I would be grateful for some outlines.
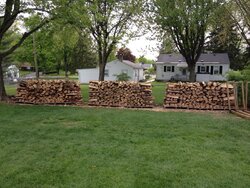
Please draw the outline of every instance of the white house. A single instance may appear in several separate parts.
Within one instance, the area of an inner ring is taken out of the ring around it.
[[[196,81],[221,81],[226,80],[225,74],[229,71],[230,61],[227,53],[211,53],[209,54],[201,54],[201,55],[196,64],[195,70],[196,74]],[[189,79],[189,75],[188,66],[183,56],[179,54],[160,54],[156,63],[156,80],[169,81],[169,80],[186,81]]]
[[[128,73],[126,74],[130,77],[130,81],[135,81],[137,82],[144,79],[143,68],[141,64],[137,64],[130,61],[124,60],[115,60],[106,64],[105,71],[105,76],[104,80],[108,80],[113,81],[117,80],[116,74],[117,75],[118,75],[122,73]],[[92,80],[98,80],[99,76],[99,66],[98,68],[84,69],[78,69],[78,75],[80,83],[87,83]]]

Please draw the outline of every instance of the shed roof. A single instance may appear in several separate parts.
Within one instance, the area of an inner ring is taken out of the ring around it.
[[[133,63],[133,62],[126,60],[121,60],[123,61],[118,60],[121,62],[133,68],[138,69],[143,69],[142,65],[137,63]]]
[[[204,62],[202,63],[211,62],[218,62],[226,64],[230,64],[229,58],[227,53],[213,53],[207,54],[203,53],[198,60],[198,62]],[[160,54],[158,57],[157,62],[186,62],[185,58],[180,54]]]

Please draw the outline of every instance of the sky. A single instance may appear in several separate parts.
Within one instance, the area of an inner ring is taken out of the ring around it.
[[[155,39],[148,39],[145,35],[138,38],[130,40],[127,45],[124,45],[131,50],[132,54],[136,56],[138,59],[140,56],[144,56],[149,59],[156,60],[159,54],[159,48],[160,42],[159,42]]]
[[[135,25],[131,28],[133,35],[137,35],[137,37],[130,38],[126,37],[125,36],[117,47],[119,48],[124,47],[125,47],[130,49],[133,55],[134,55],[138,58],[141,56],[143,56],[147,58],[147,59],[156,60],[159,54],[161,43],[159,40],[159,33],[154,30],[152,30],[154,26],[153,25],[151,29],[147,29],[143,27],[139,27]]]

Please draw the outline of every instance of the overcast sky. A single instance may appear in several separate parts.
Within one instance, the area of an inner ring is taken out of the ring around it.
[[[136,57],[145,56],[146,58],[156,60],[156,59],[159,54],[159,47],[157,47],[161,44],[156,40],[150,39],[148,39],[144,36],[141,37],[137,39],[130,40],[128,44],[126,45],[125,46],[129,48],[132,52],[132,54],[136,56]]]

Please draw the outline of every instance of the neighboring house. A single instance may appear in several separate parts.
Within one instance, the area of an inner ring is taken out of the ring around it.
[[[144,70],[147,70],[153,67],[153,66],[154,65],[150,64],[141,63],[141,67],[142,66]]]
[[[118,75],[122,73],[128,73],[126,74],[130,77],[130,81],[137,81],[137,82],[144,79],[144,77],[143,68],[141,64],[136,64],[132,62],[125,60],[115,60],[106,64],[105,72],[105,76],[104,80],[108,80],[113,81],[117,80],[117,79],[116,75]],[[78,69],[78,75],[80,83],[87,83],[92,80],[98,80],[99,76],[99,66],[98,68],[86,69]]]
[[[34,71],[35,69],[35,67],[31,65],[31,64],[26,62],[26,63],[21,64],[20,69],[23,71]]]
[[[230,61],[227,53],[213,53],[209,54],[202,54],[196,64],[195,70],[196,76],[196,81],[221,81],[226,80],[225,74],[229,71]],[[188,66],[183,56],[179,54],[160,54],[156,63],[156,80],[160,80],[167,81],[171,80],[184,81],[188,81],[189,79],[189,75]]]

